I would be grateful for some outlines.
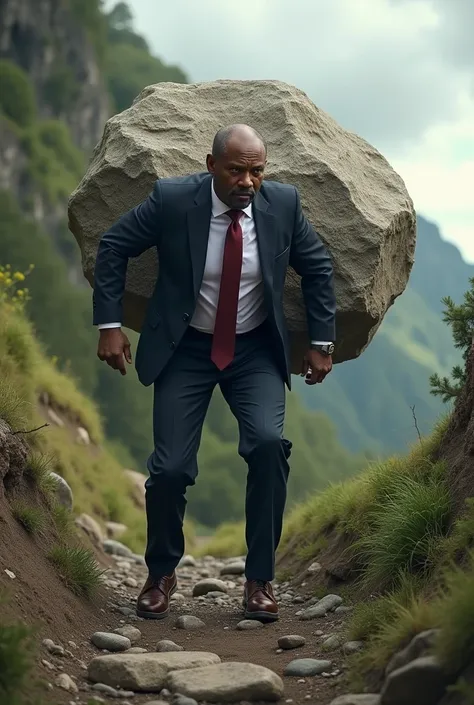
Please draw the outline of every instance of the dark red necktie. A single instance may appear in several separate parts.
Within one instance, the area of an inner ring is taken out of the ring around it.
[[[242,263],[243,239],[242,229],[239,222],[244,211],[238,210],[228,210],[227,215],[232,219],[227,231],[223,260],[219,297],[214,329],[211,353],[211,359],[221,371],[230,364],[234,358],[237,314]]]

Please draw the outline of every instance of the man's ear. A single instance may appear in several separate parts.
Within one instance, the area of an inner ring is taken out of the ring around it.
[[[206,162],[207,168],[209,173],[214,174],[215,172],[215,159],[212,154],[208,154],[206,158]]]

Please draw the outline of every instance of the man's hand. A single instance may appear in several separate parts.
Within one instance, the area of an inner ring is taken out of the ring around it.
[[[323,382],[327,374],[331,372],[332,368],[332,357],[323,354],[317,351],[309,348],[303,360],[301,375],[305,377],[306,384],[311,385]]]
[[[130,347],[130,343],[126,335],[122,332],[121,328],[109,328],[100,330],[100,336],[97,355],[101,361],[106,361],[108,365],[114,369],[119,370],[122,375],[126,374],[125,360],[130,365],[132,361],[132,357]]]

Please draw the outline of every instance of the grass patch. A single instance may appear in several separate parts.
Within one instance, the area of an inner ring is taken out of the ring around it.
[[[46,525],[46,517],[44,512],[41,508],[34,507],[22,501],[17,501],[12,504],[11,509],[12,513],[15,518],[24,528],[30,535],[40,534],[44,529]]]
[[[58,534],[63,538],[69,538],[73,536],[75,532],[75,529],[71,512],[65,507],[57,502],[54,502],[50,508],[51,515]]]
[[[196,552],[197,556],[211,555],[220,558],[224,558],[245,555],[247,551],[245,539],[245,522],[239,522],[233,523],[229,522],[221,525],[215,532],[210,540],[202,545]]]
[[[396,586],[400,574],[407,572],[420,573],[428,577],[436,562],[439,552],[440,539],[445,536],[448,530],[451,511],[451,500],[447,486],[434,466],[432,478],[425,482],[413,477],[401,476],[391,483],[390,490],[379,505],[372,508],[367,520],[370,530],[355,543],[353,548],[361,563],[366,566],[363,579],[367,589],[384,590]]]
[[[451,672],[458,671],[474,660],[474,557],[471,553],[469,566],[466,572],[454,566],[444,574],[445,588],[442,595],[433,602],[433,612],[439,615],[438,621],[443,635],[437,646],[437,654],[442,664]]]
[[[73,593],[82,596],[89,598],[94,594],[101,582],[101,578],[105,571],[101,570],[95,559],[93,553],[87,549],[80,547],[74,547],[63,545],[57,545],[49,552],[48,557],[55,566],[61,578]]]
[[[25,699],[22,694],[30,682],[32,668],[34,664],[35,648],[33,637],[34,633],[32,629],[20,623],[8,624],[0,623],[0,702],[10,705],[24,705]]]
[[[4,377],[2,380],[0,372],[0,418],[7,423],[10,428],[14,431],[21,430],[25,430],[28,418],[27,407],[27,401],[19,394],[17,389],[13,383]]]

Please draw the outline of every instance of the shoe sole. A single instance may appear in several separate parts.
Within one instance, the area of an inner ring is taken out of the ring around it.
[[[274,622],[279,620],[279,613],[274,614],[264,611],[260,612],[252,611],[248,611],[246,608],[246,603],[243,603],[244,611],[244,618],[247,619],[252,620],[252,619],[263,622]]]
[[[244,614],[245,619],[261,621],[262,622],[273,622],[279,620],[279,614],[271,614],[267,612],[251,612],[245,611]]]
[[[164,619],[169,616],[170,611],[169,606],[166,611],[159,613],[154,613],[149,611],[137,610],[136,611],[137,616],[146,619],[150,619],[159,620]],[[177,584],[171,590],[169,596],[170,598],[177,590]]]

